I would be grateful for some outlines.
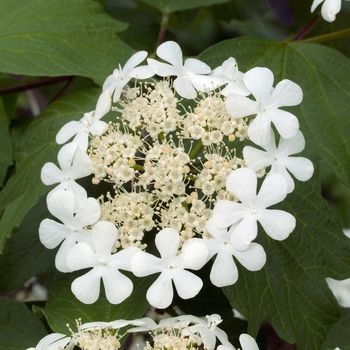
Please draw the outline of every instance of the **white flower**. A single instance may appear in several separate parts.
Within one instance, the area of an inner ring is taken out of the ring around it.
[[[123,69],[119,64],[119,69],[115,69],[111,75],[107,77],[103,85],[103,91],[109,91],[113,96],[113,102],[116,102],[120,98],[121,92],[124,86],[133,78],[142,79],[146,79],[152,77],[154,74],[148,66],[135,67],[139,64],[147,57],[148,53],[145,51],[139,51],[130,57],[130,58],[125,64]]]
[[[70,342],[71,338],[72,337],[68,337],[64,334],[57,333],[53,333],[46,336],[42,339],[39,342],[36,346],[36,347],[27,348],[27,350],[59,350],[63,348]],[[68,349],[73,349],[74,345],[75,344],[73,344],[68,347]]]
[[[101,94],[98,100],[95,111],[93,111],[84,114],[83,118],[78,121],[71,121],[64,125],[56,135],[56,140],[57,144],[62,144],[66,142],[75,135],[73,141],[77,143],[84,152],[88,146],[88,142],[89,134],[94,135],[100,135],[104,133],[107,128],[108,124],[105,122],[100,120],[103,116],[109,112],[111,107],[111,93],[107,90]]]
[[[63,241],[57,253],[55,261],[57,269],[62,272],[68,272],[72,271],[66,266],[66,258],[71,248],[78,242],[91,243],[91,232],[83,228],[94,223],[100,218],[100,207],[96,199],[92,198],[87,198],[83,207],[74,216],[74,198],[72,193],[62,190],[60,190],[47,197],[47,202],[48,208],[51,214],[60,220],[62,224],[50,219],[44,219],[41,223],[39,229],[39,234],[40,240],[45,247],[49,249],[53,249]]]
[[[54,163],[49,162],[44,165],[41,171],[41,180],[46,185],[61,183],[50,192],[51,194],[59,190],[65,190],[71,192],[74,198],[74,208],[76,212],[81,209],[85,202],[87,197],[86,190],[74,181],[77,179],[82,178],[90,175],[92,171],[92,161],[86,153],[78,148],[78,143],[72,142],[62,147],[58,154],[58,162],[61,168],[60,170]]]
[[[180,328],[182,335],[189,336],[195,333],[199,333],[204,345],[205,349],[214,350],[216,342],[216,338],[220,339],[221,344],[225,346],[225,348],[235,350],[228,340],[227,334],[216,326],[222,322],[220,315],[216,314],[206,315],[206,320],[192,315],[183,315],[172,318],[161,320],[159,324],[166,326],[173,323],[173,328]]]
[[[251,243],[245,251],[239,251],[234,248],[230,241],[231,231],[236,225],[229,230],[225,228],[219,228],[215,226],[212,219],[208,220],[206,227],[207,230],[213,238],[202,240],[208,248],[210,258],[217,254],[210,273],[210,279],[213,284],[218,287],[228,286],[234,284],[238,278],[238,270],[234,261],[233,256],[246,268],[251,271],[258,271],[263,267],[266,261],[266,255],[262,246],[256,243]]]
[[[332,22],[336,19],[336,14],[340,11],[341,7],[341,0],[314,0],[311,7],[311,12],[315,12],[314,11],[318,5],[324,1],[324,2],[321,8],[321,13],[325,21]]]
[[[210,75],[214,77],[220,77],[223,79],[223,83],[227,84],[225,88],[220,92],[222,95],[226,96],[231,93],[235,93],[244,96],[250,95],[250,92],[244,84],[243,80],[244,74],[238,70],[237,62],[232,56],[230,58],[223,62],[222,66],[218,67],[212,71]]]
[[[300,87],[292,81],[285,79],[278,83],[273,90],[273,83],[274,77],[272,72],[266,68],[256,67],[245,73],[243,81],[257,101],[250,100],[250,99],[237,94],[231,94],[227,96],[226,103],[226,107],[229,114],[234,118],[242,118],[256,113],[256,116],[250,124],[248,130],[248,135],[253,142],[259,145],[264,145],[269,142],[272,133],[271,122],[273,123],[281,136],[287,139],[294,137],[299,128],[299,123],[297,118],[292,114],[286,111],[280,110],[278,107],[298,105],[302,100],[302,91]]]
[[[118,271],[120,269],[130,271],[130,262],[131,258],[139,248],[130,247],[114,254],[112,252],[114,244],[118,237],[118,232],[116,228],[112,223],[105,221],[101,221],[96,223],[92,229],[92,243],[91,247],[85,243],[78,243],[69,252],[67,258],[67,266],[73,271],[79,270],[92,267],[90,271],[74,280],[71,287],[73,294],[82,302],[86,304],[92,304],[98,299],[100,292],[100,280],[102,279],[107,299],[111,304],[118,304],[125,300],[131,293],[133,289],[133,285],[130,279]]]
[[[291,214],[281,210],[271,209],[269,210],[265,208],[280,202],[286,197],[288,185],[286,179],[282,176],[278,174],[273,174],[265,178],[258,194],[256,196],[257,184],[257,178],[255,172],[248,168],[241,168],[232,172],[228,177],[226,183],[226,189],[242,202],[238,203],[227,200],[219,200],[216,204],[213,211],[213,223],[220,228],[225,228],[237,223],[238,224],[231,233],[231,243],[234,248],[238,250],[244,250],[248,248],[251,241],[255,239],[257,235],[257,222],[259,221],[266,233],[272,238],[278,240],[285,240],[295,228],[296,220]]]
[[[200,74],[208,74],[211,70],[209,66],[200,60],[190,58],[185,60],[184,65],[183,62],[182,51],[179,45],[175,42],[171,41],[167,41],[159,46],[156,51],[158,56],[162,59],[170,63],[170,64],[159,62],[153,59],[148,59],[147,61],[149,66],[155,74],[163,77],[172,76],[177,76],[173,84],[175,89],[179,95],[185,98],[191,99],[196,97],[197,93],[191,81],[195,79],[197,85],[201,85]],[[202,84],[208,84],[207,78],[205,78]]]
[[[259,350],[258,346],[254,338],[247,334],[241,334],[239,338],[240,343],[242,347],[242,350]]]
[[[180,237],[177,231],[171,228],[165,228],[156,235],[155,242],[157,248],[160,253],[161,259],[145,252],[140,252],[136,253],[131,262],[132,271],[137,277],[142,277],[160,272],[161,274],[148,290],[146,297],[150,304],[157,308],[166,308],[171,304],[173,297],[173,290],[172,281],[174,282],[176,290],[181,298],[188,299],[193,297],[198,294],[203,285],[202,280],[192,273],[185,270],[186,269],[198,270],[207,262],[208,250],[204,244],[196,240],[188,239],[182,247],[182,251],[178,255],[178,249],[180,242]]]
[[[299,181],[306,181],[310,179],[313,174],[314,168],[312,163],[309,159],[302,157],[290,157],[290,155],[300,153],[305,147],[305,139],[302,133],[299,130],[296,135],[289,139],[280,138],[278,148],[276,145],[274,133],[272,133],[270,142],[263,147],[267,152],[248,146],[244,147],[243,151],[244,159],[248,167],[257,172],[269,166],[271,166],[270,174],[276,173],[285,177],[288,183],[288,193],[292,192],[295,186],[292,178],[288,172],[292,173]]]

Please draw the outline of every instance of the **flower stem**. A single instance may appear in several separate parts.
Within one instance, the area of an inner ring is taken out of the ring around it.
[[[348,37],[350,36],[350,28],[346,28],[346,29],[341,30],[326,34],[315,36],[307,39],[303,39],[302,42],[311,42],[316,43],[325,42],[329,41],[343,38]]]
[[[161,22],[161,26],[159,32],[157,41],[156,46],[156,48],[163,43],[165,36],[169,19],[170,12],[169,14],[169,12],[165,10],[162,14]]]
[[[295,41],[302,40],[302,39],[315,25],[319,20],[321,16],[317,15],[309,22],[304,26],[301,29],[297,34],[295,34],[293,38],[287,41]]]
[[[195,146],[191,151],[189,155],[190,159],[194,159],[194,157],[197,153],[199,149],[200,149],[202,145],[202,141],[200,139]]]

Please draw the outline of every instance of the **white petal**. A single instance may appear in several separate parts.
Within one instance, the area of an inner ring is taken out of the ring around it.
[[[194,270],[198,270],[202,268],[207,261],[209,253],[208,249],[205,244],[201,242],[203,240],[195,239],[197,240],[188,239],[184,244],[182,248],[182,253],[178,257],[178,261],[182,267]]]
[[[178,76],[175,80],[173,84],[174,88],[179,95],[184,98],[188,99],[192,99],[196,98],[197,94],[196,90],[194,88],[191,83],[189,79],[185,78],[182,76]]]
[[[80,149],[78,149],[75,154],[73,162],[71,165],[70,172],[72,179],[79,179],[90,175],[92,171],[92,162],[90,158],[87,154],[87,153],[83,151]]]
[[[282,175],[287,181],[288,186],[287,188],[287,192],[290,193],[294,190],[295,186],[293,178],[291,176],[287,170],[285,166],[285,164],[288,164],[288,159],[284,161],[277,161],[272,164],[271,170],[268,175],[277,174]]]
[[[297,118],[292,114],[286,111],[280,110],[275,110],[268,112],[270,120],[275,126],[278,132],[283,138],[288,139],[294,137],[299,129],[299,122]]]
[[[72,223],[73,219],[73,209],[74,203],[73,194],[70,192],[62,190],[58,190],[50,193],[47,197],[47,201],[48,209],[52,215],[59,219],[62,223],[67,224]]]
[[[80,132],[85,129],[85,125],[78,121],[70,121],[62,127],[59,131],[56,136],[56,140],[57,144],[63,144],[79,132]]]
[[[67,257],[70,251],[76,244],[76,236],[72,231],[65,239],[62,243],[58,251],[57,252],[55,259],[55,265],[57,269],[58,270],[65,273],[73,271],[67,265]]]
[[[336,16],[336,14],[340,11],[341,7],[341,0],[326,0],[322,6],[321,11],[322,16],[325,20],[329,22],[333,22],[335,20]]]
[[[71,230],[67,227],[53,220],[49,219],[45,219],[40,223],[39,230],[39,237],[42,244],[47,248],[52,249],[59,245],[70,233],[71,235]]]
[[[144,65],[144,66],[137,67],[133,69],[130,75],[131,76],[134,78],[141,79],[147,79],[153,76],[154,74],[154,73],[149,66]]]
[[[198,294],[201,289],[203,285],[202,281],[199,277],[188,271],[179,269],[175,269],[173,272],[172,277],[176,289],[179,296],[183,299],[187,299],[192,298]]]
[[[231,172],[227,178],[226,182],[226,186],[227,190],[240,200],[244,205],[249,205],[256,201],[257,177],[255,172],[251,169],[247,168],[241,168]]]
[[[56,349],[57,350],[61,347],[63,348],[70,341],[71,337],[67,337],[65,334],[57,333],[53,333],[46,336],[42,339],[39,342],[36,347],[31,349],[42,350],[52,350]]]
[[[95,120],[90,128],[90,131],[91,135],[95,136],[96,135],[101,135],[107,130],[108,126],[109,125],[105,122],[100,120]],[[120,95],[120,93],[117,99],[116,97],[116,100],[118,100]],[[80,147],[81,149],[85,150],[85,148]],[[117,96],[115,92],[114,96]]]
[[[266,254],[262,246],[256,243],[251,243],[248,248],[244,251],[236,251],[235,250],[234,255],[240,263],[242,265],[247,269],[250,271],[258,271],[264,266],[266,262]]]
[[[305,139],[303,135],[300,130],[298,130],[295,136],[289,139],[285,139],[281,136],[278,147],[278,157],[287,157],[287,156],[299,153],[304,150],[305,146]]]
[[[246,334],[241,334],[239,338],[240,343],[242,347],[242,350],[259,350],[258,346],[255,340],[250,335]]]
[[[309,180],[312,176],[314,171],[314,167],[312,162],[308,159],[303,157],[289,157],[284,163],[287,168],[294,176],[294,177],[300,181],[305,181]]]
[[[88,198],[87,198],[83,207],[75,216],[74,221],[76,227],[82,228],[89,225],[95,224],[98,219],[99,219],[100,215],[100,206],[98,202],[95,198],[90,197]]]
[[[286,198],[287,194],[288,184],[286,179],[282,175],[278,174],[272,174],[267,176],[264,181],[260,189],[258,196],[258,201],[259,209],[264,209],[270,206],[280,202]]]
[[[104,285],[106,296],[108,300],[111,304],[118,304],[122,302],[129,297],[132,292],[133,288],[133,284],[132,284],[131,280],[117,270],[109,268],[104,268],[103,271],[102,278]]]
[[[149,66],[152,71],[153,72],[158,75],[163,77],[172,76],[176,76],[181,73],[180,72],[180,71],[175,68],[171,65],[161,62],[159,62],[156,60],[149,58],[147,61]]]
[[[243,150],[243,156],[246,163],[248,167],[249,168],[255,171],[258,171],[267,167],[271,165],[273,161],[273,157],[268,153],[250,146],[246,146]]]
[[[241,118],[252,115],[256,114],[259,112],[259,108],[258,103],[246,97],[242,96],[238,94],[232,93],[227,96],[225,104],[226,106],[227,112],[234,118]]]
[[[190,72],[196,74],[208,74],[211,72],[211,68],[205,63],[197,59],[189,58],[187,59],[186,59],[184,64],[183,67],[183,71],[187,73],[188,72]]]
[[[112,256],[107,265],[117,269],[123,269],[121,270],[131,271],[131,261],[133,257],[136,253],[140,252],[140,249],[132,246],[129,247],[124,249],[112,255]]]
[[[92,239],[96,254],[103,256],[110,256],[115,242],[118,236],[118,231],[114,224],[110,222],[104,221],[99,221],[93,226],[92,231]]]
[[[129,59],[125,64],[123,68],[123,71],[126,76],[130,76],[129,75],[133,69],[143,61],[145,60],[148,54],[147,51],[139,51],[132,55]]]
[[[252,121],[249,125],[248,128],[248,137],[256,144],[262,146],[268,144],[271,139],[272,130],[271,127],[271,121],[268,113],[259,113]]]
[[[160,266],[161,259],[158,258],[148,253],[140,251],[133,256],[131,260],[131,269],[134,275],[138,277],[142,277],[146,276],[163,271],[165,266],[161,265]]]
[[[211,270],[210,275],[210,279],[213,284],[218,287],[222,287],[232,285],[237,281],[238,277],[238,270],[234,261],[231,253],[227,250],[228,251],[223,251],[219,253],[216,257]]]
[[[95,302],[98,298],[100,293],[100,282],[101,276],[99,270],[94,268],[90,271],[82,276],[74,280],[71,286],[71,290],[78,300],[86,304],[91,304]]]
[[[46,185],[50,185],[64,181],[64,175],[62,171],[53,163],[51,162],[47,162],[49,163],[45,163],[41,171],[41,181]]]
[[[318,5],[324,1],[325,0],[314,0],[311,7],[311,12],[315,12],[314,11]]]
[[[167,308],[171,303],[173,299],[173,290],[171,277],[169,277],[166,273],[162,273],[151,286],[148,290],[146,296],[149,303],[156,308],[163,309]]]
[[[158,47],[156,52],[159,57],[168,62],[178,69],[183,67],[182,66],[182,51],[180,47],[176,42],[172,41],[167,41]]]
[[[73,271],[75,271],[91,267],[100,266],[100,264],[97,260],[96,254],[92,250],[86,243],[78,243],[73,246],[70,250],[67,255],[66,262],[68,267]]]
[[[99,97],[97,102],[96,107],[93,118],[96,120],[101,118],[110,111],[111,107],[111,92],[107,90],[107,91],[102,92],[102,93]]]
[[[172,228],[165,228],[160,231],[156,236],[155,241],[156,246],[162,258],[171,258],[175,257],[178,251],[180,240],[179,232]]]
[[[267,101],[271,93],[272,88],[273,84],[274,78],[272,71],[267,68],[261,67],[256,67],[245,73],[244,78],[244,83],[248,89],[252,94],[258,102],[263,103]]]
[[[237,250],[242,251],[247,249],[251,243],[257,236],[257,221],[254,215],[249,215],[244,218],[232,231],[230,241],[232,246]]]
[[[240,220],[246,215],[247,209],[241,204],[233,202],[226,200],[219,200],[214,206],[212,218],[215,225],[220,228],[226,228]]]
[[[280,210],[265,210],[259,215],[258,219],[264,230],[270,237],[276,240],[281,241],[287,238],[294,229],[296,225],[296,220],[294,216],[284,211]]]
[[[285,79],[277,84],[270,97],[268,105],[268,108],[278,108],[284,106],[294,106],[300,104],[303,98],[303,94],[302,90],[299,85],[287,79]]]

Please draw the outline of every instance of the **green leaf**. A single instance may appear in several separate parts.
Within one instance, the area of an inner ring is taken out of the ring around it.
[[[338,347],[343,350],[350,350],[350,335],[349,331],[350,327],[350,308],[341,308],[341,317],[340,321],[331,328],[327,336],[326,342],[323,344],[322,349],[334,349]]]
[[[42,273],[54,266],[54,257],[57,250],[49,250],[43,246],[39,239],[38,229],[41,221],[50,215],[47,208],[45,197],[41,197],[37,205],[30,210],[19,227],[15,229],[12,237],[8,240],[2,255],[0,255],[0,291],[7,293],[12,290],[18,290],[32,277]]]
[[[295,191],[286,198],[280,208],[294,215],[297,221],[296,229],[291,233],[289,238],[281,242],[275,241],[267,236],[264,232],[260,231],[258,237],[257,242],[263,245],[267,255],[267,262],[263,269],[255,273],[240,269],[240,277],[235,285],[223,289],[232,306],[248,319],[250,332],[256,334],[263,320],[267,319],[281,338],[291,343],[297,343],[299,349],[319,349],[324,340],[329,329],[339,319],[339,309],[336,301],[325,280],[326,276],[338,279],[343,279],[350,276],[350,243],[348,238],[343,234],[339,225],[328,205],[321,197],[317,181],[310,181],[305,183],[298,183]]]
[[[0,194],[0,253],[2,250],[6,240],[11,234],[13,229],[20,224],[27,213],[37,202],[39,198],[48,192],[49,188],[41,183],[40,176],[41,168],[47,161],[55,162],[60,146],[56,144],[55,137],[60,128],[66,123],[71,120],[79,120],[85,112],[94,110],[101,89],[92,89],[73,94],[61,99],[55,103],[51,105],[26,128],[22,136],[15,138],[20,141],[16,146],[15,160],[16,162],[16,171],[14,175],[6,184]]]
[[[147,289],[149,288],[151,279],[147,278],[141,279],[132,278],[134,285],[134,290],[130,297],[126,299],[123,303],[116,305],[110,304],[102,292],[99,298],[94,304],[89,305],[81,303],[71,292],[71,283],[78,274],[74,274],[64,278],[52,287],[48,294],[48,299],[45,308],[34,306],[34,312],[42,312],[45,316],[51,329],[55,332],[67,333],[67,322],[74,329],[76,319],[81,318],[82,323],[98,321],[103,321],[107,322],[119,319],[134,319],[142,317],[149,305],[145,297]]]
[[[228,2],[230,0],[193,0],[189,1],[185,0],[140,0],[143,2],[153,7],[157,8],[160,12],[165,13],[169,13],[196,8],[204,6],[205,7],[222,3]]]
[[[43,325],[40,321],[28,308],[25,304],[4,297],[0,297],[0,350],[15,350],[24,349],[35,346],[47,333]]]
[[[24,2],[20,0],[0,2],[0,68],[2,72],[33,76],[47,76],[76,75],[91,78],[101,84],[119,63],[124,63],[134,51],[118,39],[116,33],[125,29],[127,25],[111,18],[104,11],[102,6],[95,1],[89,0],[45,0],[35,0]]]
[[[300,85],[303,90],[304,98],[301,105],[287,109],[297,116],[300,122],[300,129],[306,138],[306,148],[303,154],[312,160],[319,159],[334,171],[333,172],[350,188],[350,137],[350,120],[349,116],[350,106],[350,61],[340,53],[330,48],[316,44],[297,42],[287,44],[272,41],[246,38],[231,40],[216,45],[203,52],[199,57],[214,68],[231,56],[236,58],[240,70],[244,72],[256,66],[267,67],[272,70],[275,76],[275,84],[282,79],[289,79]]]
[[[1,98],[0,101],[0,138],[1,142],[0,153],[0,189],[3,185],[7,174],[8,167],[12,165],[13,161],[13,152],[12,141],[9,130],[9,119],[4,108],[3,102]]]

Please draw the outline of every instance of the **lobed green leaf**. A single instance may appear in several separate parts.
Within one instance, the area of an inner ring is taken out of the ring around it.
[[[2,72],[32,76],[47,76],[76,75],[91,78],[101,84],[119,63],[124,63],[134,51],[117,38],[116,33],[126,29],[127,24],[113,19],[105,13],[102,6],[94,0],[48,0],[44,1],[36,0],[24,2],[20,0],[0,2],[0,68]]]

